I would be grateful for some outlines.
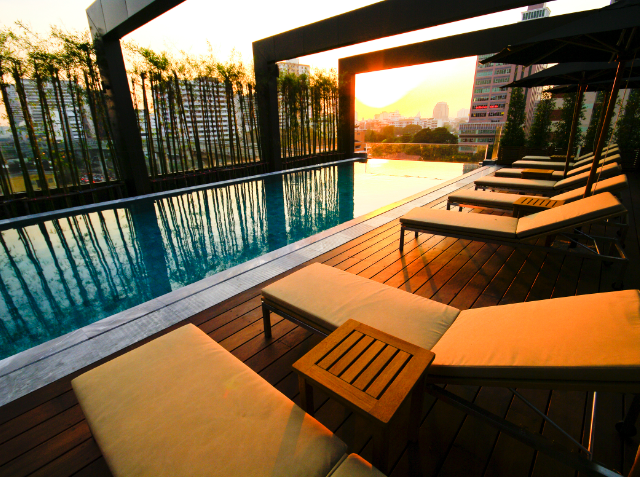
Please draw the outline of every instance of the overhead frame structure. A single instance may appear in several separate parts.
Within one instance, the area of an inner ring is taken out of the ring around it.
[[[280,170],[282,166],[280,147],[277,95],[277,62],[389,36],[515,8],[527,6],[531,0],[494,0],[490,2],[478,2],[474,0],[387,0],[254,42],[253,47],[258,107],[264,158],[270,170]],[[93,38],[102,53],[99,65],[106,93],[110,119],[115,133],[115,142],[123,177],[130,195],[140,195],[151,191],[141,140],[138,130],[120,44],[121,38],[180,4],[185,0],[96,0],[86,11]],[[348,147],[340,152],[350,152]]]
[[[338,141],[339,151],[348,154],[354,154],[355,97],[355,75],[357,74],[429,63],[492,53],[500,50],[510,43],[520,42],[539,34],[541,30],[560,27],[585,16],[587,12],[580,12],[572,14],[551,17],[498,27],[382,50],[340,59],[338,68],[339,86],[339,120]]]

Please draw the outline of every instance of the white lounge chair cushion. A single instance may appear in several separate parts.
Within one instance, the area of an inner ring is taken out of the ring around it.
[[[478,206],[490,208],[508,209],[512,209],[514,202],[518,200],[521,196],[515,194],[483,191],[467,190],[460,190],[448,196],[448,202]]]
[[[330,477],[384,477],[384,475],[377,469],[357,454],[350,454],[331,475]]]
[[[262,296],[267,300],[306,319],[326,332],[331,332],[349,319],[353,319],[430,350],[460,313],[458,309],[346,272],[324,265],[315,263],[262,289]]]
[[[175,476],[179,475],[236,476],[253,475],[276,476],[305,475],[326,476],[346,452],[346,444],[195,326],[187,325],[163,336],[91,370],[71,382],[98,444],[114,476]]]
[[[527,155],[522,158],[522,160],[534,160],[538,161],[551,160],[551,157],[549,156],[543,156]]]
[[[519,170],[526,169],[543,169],[564,170],[565,163],[560,162],[542,161],[527,161],[522,160],[516,161],[512,164],[512,167]]]
[[[602,180],[593,184],[592,191],[593,194],[598,194],[604,192],[616,193],[628,189],[628,182],[625,175],[621,174],[607,179]],[[583,198],[586,186],[553,196],[552,198],[556,200],[564,200],[569,202]]]
[[[553,188],[558,191],[573,189],[586,185],[591,171],[588,170],[582,173],[572,176],[557,182],[554,184]],[[598,173],[596,178],[605,179],[609,177],[617,176],[622,170],[618,164],[608,164],[598,168]]]
[[[518,220],[516,234],[519,239],[551,233],[615,215],[626,213],[625,207],[609,191],[595,195],[576,201],[519,218]]]
[[[517,168],[513,169],[504,168],[499,170],[495,172],[495,177],[503,177],[516,178],[520,178],[522,173],[524,169]],[[553,180],[555,181],[560,180],[564,177],[563,171],[557,170],[550,175],[548,180]]]
[[[489,379],[542,380],[559,380],[569,384],[573,381],[592,381],[594,390],[599,383],[627,381],[637,382],[640,378],[640,299],[638,290],[619,291],[473,309],[463,311],[444,336],[433,348],[435,359],[429,370],[429,375],[466,378],[470,383]]]
[[[515,239],[518,220],[513,217],[479,214],[460,214],[445,210],[433,209],[426,207],[416,207],[401,217],[400,221],[402,225],[423,227],[433,233],[442,232],[446,234],[457,233],[474,236],[480,238]]]
[[[509,189],[532,190],[553,192],[556,181],[552,180],[523,179],[489,176],[484,178],[478,179],[474,182],[477,186]]]

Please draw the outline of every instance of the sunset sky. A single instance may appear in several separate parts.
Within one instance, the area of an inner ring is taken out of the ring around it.
[[[252,60],[251,45],[253,41],[361,7],[376,2],[363,0],[324,0],[321,4],[295,0],[283,0],[232,2],[213,2],[209,0],[189,0],[129,35],[125,40],[158,50],[186,51],[195,54],[206,54],[209,42],[216,57],[224,61],[234,48],[247,64]],[[413,116],[420,112],[422,117],[431,117],[434,105],[440,101],[447,101],[452,117],[460,108],[469,108],[475,61],[474,57],[360,75],[356,79],[356,109],[359,119],[370,118],[377,112],[399,110],[404,116]],[[337,68],[338,58],[518,22],[525,7],[334,50],[301,58],[300,62],[318,68]],[[52,24],[75,30],[87,29],[86,8],[93,2],[85,0],[64,0],[58,3],[47,0],[0,0],[0,26],[12,26],[17,19],[29,24],[35,31],[46,34]],[[609,4],[610,0],[558,0],[547,3],[552,16],[601,7]]]

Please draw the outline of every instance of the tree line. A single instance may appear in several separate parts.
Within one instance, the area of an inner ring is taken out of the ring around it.
[[[278,102],[280,125],[281,157],[287,159],[337,151],[338,103],[338,78],[335,70],[326,71],[318,69],[310,74],[298,74],[290,72],[283,68],[278,77]]]
[[[567,150],[573,116],[578,94],[564,93],[559,121],[553,127],[552,114],[556,107],[555,100],[549,92],[543,92],[542,97],[535,109],[534,118],[527,137],[525,133],[525,98],[522,88],[512,88],[507,119],[500,142],[500,146],[525,146],[535,148],[545,148],[550,146],[562,150]],[[607,132],[607,139],[613,138],[619,145],[621,149],[640,149],[640,91],[632,89],[627,91],[628,98],[623,107],[622,98],[618,99],[619,113]],[[584,133],[578,126],[576,133],[573,154],[579,146],[591,150],[595,149],[596,135],[603,111],[609,99],[609,92],[598,92],[587,129]],[[581,122],[585,119],[584,95],[579,109]]]

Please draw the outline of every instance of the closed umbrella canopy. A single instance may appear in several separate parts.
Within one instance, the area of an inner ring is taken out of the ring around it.
[[[585,197],[590,195],[606,136],[603,132],[608,130],[627,61],[635,59],[640,49],[640,0],[621,0],[614,4],[593,11],[581,18],[560,28],[553,29],[529,40],[525,43],[509,46],[497,54],[486,59],[482,63],[500,62],[523,65],[554,63],[587,62],[617,62],[616,73],[612,84],[611,93],[595,150],[593,164],[585,190]]]
[[[506,85],[508,87],[525,87],[529,88],[542,86],[578,84],[585,83],[588,85],[597,82],[608,82],[610,89],[616,74],[617,64],[604,62],[572,62],[568,63],[561,63]],[[622,74],[626,79],[630,74],[635,75],[640,74],[640,59],[626,64]],[[576,87],[573,91],[577,91]]]
[[[607,81],[602,81],[588,84],[586,88],[586,92],[593,92],[610,91],[613,81],[612,79]],[[568,84],[566,85],[556,86],[548,90],[548,92],[560,94],[570,93],[574,93],[578,91],[579,85],[575,84]],[[621,88],[626,89],[631,89],[640,88],[640,76],[636,76],[631,78],[625,78]]]

